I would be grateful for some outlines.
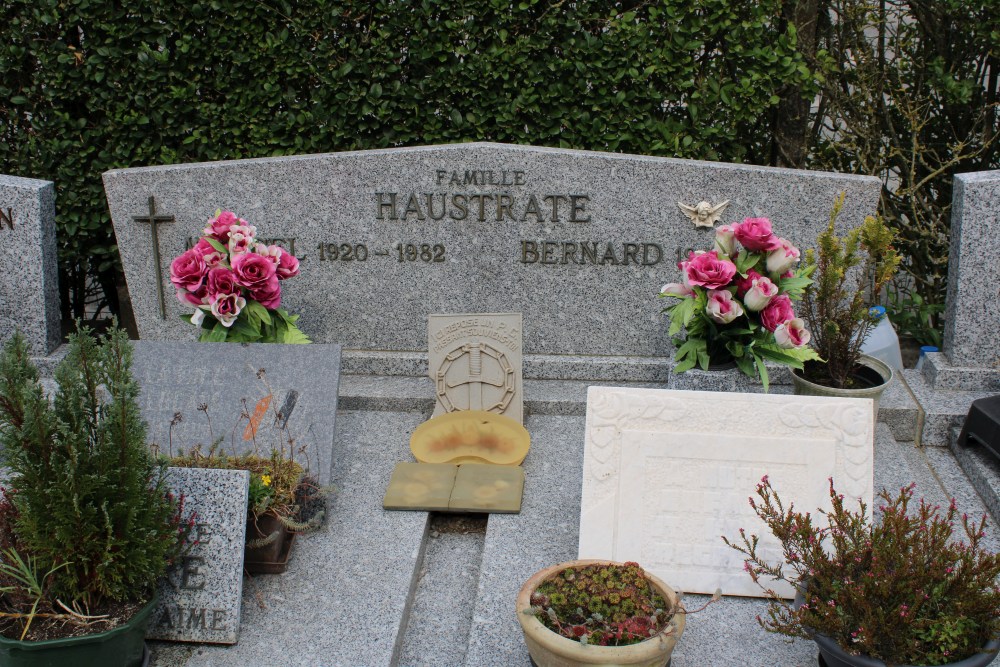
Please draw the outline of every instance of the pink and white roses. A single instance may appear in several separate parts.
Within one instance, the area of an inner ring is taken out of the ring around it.
[[[811,281],[809,277],[815,267],[796,268],[802,254],[788,240],[775,235],[768,218],[747,218],[741,223],[723,225],[716,230],[711,251],[690,251],[688,258],[679,262],[680,282],[668,283],[661,288],[660,297],[678,299],[663,310],[670,315],[670,336],[684,332],[684,337],[673,339],[677,347],[675,372],[683,372],[696,366],[707,368],[712,363],[731,361],[747,375],[760,378],[766,389],[768,381],[765,359],[800,369],[805,361],[819,358],[808,346],[810,335],[794,312],[793,300],[798,300]]]
[[[795,314],[792,305],[790,297],[786,294],[780,294],[772,299],[760,313],[760,317],[762,326],[769,331],[774,332],[780,324],[795,318]]]
[[[811,336],[810,332],[805,329],[803,320],[799,318],[794,318],[777,326],[774,332],[775,339],[779,346],[786,349],[793,348],[799,348],[809,343]]]
[[[171,265],[171,281],[178,289],[190,292],[198,290],[202,285],[208,271],[203,255],[193,248],[174,259]]]
[[[744,302],[748,310],[756,312],[763,310],[778,294],[778,287],[769,278],[761,276],[752,280],[750,289],[744,294]]]
[[[736,240],[750,252],[769,252],[780,246],[778,238],[773,234],[770,220],[766,218],[747,218],[741,223],[734,226]]]
[[[731,293],[727,290],[710,290],[708,298],[708,302],[706,306],[706,312],[713,321],[720,324],[728,324],[744,313],[743,308],[733,297]]]
[[[184,318],[202,329],[201,341],[265,342],[301,343],[310,341],[296,326],[298,315],[291,315],[281,308],[281,281],[299,275],[299,262],[293,255],[279,246],[266,244],[258,239],[256,227],[229,211],[217,211],[204,228],[203,235],[194,246],[177,257],[171,264],[171,280],[182,303],[196,306],[195,313]]]
[[[776,239],[781,246],[768,253],[766,264],[767,271],[771,273],[784,274],[795,266],[800,261],[800,251],[784,238]]]
[[[729,284],[736,272],[735,265],[727,259],[720,259],[716,250],[693,256],[686,264],[687,283],[692,286],[699,286],[709,289],[718,289]]]

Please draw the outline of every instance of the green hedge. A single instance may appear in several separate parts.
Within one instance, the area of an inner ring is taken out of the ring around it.
[[[782,27],[780,0],[653,0],[629,10],[619,2],[558,2],[350,0],[335,2],[246,1],[124,3],[89,0],[0,0],[4,38],[0,44],[0,132],[0,172],[56,181],[63,279],[73,273],[113,274],[118,261],[101,182],[102,171],[120,167],[481,140],[766,164],[771,152],[770,113],[782,92],[801,87],[811,98],[814,78],[795,49],[795,31]]]

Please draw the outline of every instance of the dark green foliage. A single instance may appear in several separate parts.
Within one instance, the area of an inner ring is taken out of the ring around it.
[[[767,620],[757,619],[766,630],[796,637],[809,637],[812,631],[827,635],[850,653],[868,656],[895,665],[939,665],[956,663],[978,652],[997,633],[1000,614],[1000,555],[987,552],[983,545],[986,516],[977,522],[958,512],[954,499],[945,511],[920,499],[918,507],[910,508],[915,484],[902,488],[894,498],[885,489],[878,495],[881,520],[876,524],[862,502],[858,511],[848,511],[830,479],[831,512],[824,512],[828,526],[813,525],[813,516],[785,508],[766,476],[757,487],[758,502],[750,499],[751,506],[781,544],[785,563],[768,564],[757,551],[758,536],[747,536],[741,528],[739,543],[725,543],[746,555],[745,570],[771,597]],[[761,577],[791,582],[804,596],[804,604],[794,609],[759,582]],[[961,540],[953,534],[956,523],[964,528]]]
[[[633,644],[654,636],[666,627],[676,610],[654,588],[639,565],[633,562],[621,564],[597,564],[566,568],[541,584],[531,595],[529,613],[533,613],[545,626],[565,637],[593,645],[618,646]]]
[[[154,464],[146,445],[146,431],[136,400],[140,388],[129,373],[132,351],[124,331],[114,329],[99,342],[86,329],[70,338],[70,351],[55,373],[59,386],[51,407],[40,386],[22,337],[15,337],[5,348],[0,363],[0,439],[12,477],[16,547],[37,560],[43,572],[63,563],[67,565],[51,576],[50,596],[68,604],[78,602],[88,608],[106,601],[147,600],[171,559],[178,554],[186,535],[186,524],[181,522],[178,504],[168,495],[159,467]]]
[[[819,5],[819,57],[814,66],[823,73],[819,102],[810,130],[815,139],[808,167],[880,176],[884,184],[878,212],[898,234],[903,263],[901,289],[918,297],[923,316],[910,331],[924,344],[941,335],[947,278],[953,178],[955,174],[1000,168],[1000,0],[823,0]],[[889,308],[893,323],[905,318],[904,311]]]
[[[110,168],[480,140],[744,162],[766,163],[771,153],[768,111],[779,102],[778,91],[791,86],[811,100],[817,85],[795,49],[795,36],[780,26],[781,1],[661,0],[639,4],[589,0],[559,4],[538,1],[352,0],[308,2],[227,0],[174,3],[117,3],[86,0],[1,0],[0,5],[0,172],[56,181],[62,265],[100,271],[118,263],[100,176]]]

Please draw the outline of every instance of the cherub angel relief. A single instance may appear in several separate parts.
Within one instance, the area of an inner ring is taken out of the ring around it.
[[[703,201],[693,206],[678,202],[678,206],[692,221],[696,227],[712,227],[717,222],[728,205],[731,200],[727,200],[713,207],[708,201]]]

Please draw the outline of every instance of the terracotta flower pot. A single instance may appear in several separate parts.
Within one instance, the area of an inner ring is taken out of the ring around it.
[[[535,616],[524,613],[530,606],[531,595],[538,586],[561,570],[570,567],[580,567],[592,564],[617,564],[610,561],[598,560],[574,560],[555,565],[541,570],[528,579],[518,593],[516,605],[517,618],[522,628],[530,657],[538,667],[571,667],[582,665],[661,667],[668,665],[674,647],[684,631],[686,615],[682,613],[674,614],[669,623],[659,634],[647,640],[634,644],[620,647],[587,645],[561,636],[547,628]],[[672,605],[679,606],[679,599],[676,593],[663,581],[647,572],[646,576],[664,599]]]
[[[269,543],[257,548],[244,547],[244,569],[250,574],[267,574],[282,573],[287,569],[287,565],[295,535],[273,514],[267,513],[255,519],[252,514],[248,517],[246,537],[247,541],[259,540],[276,533],[277,537]]]

